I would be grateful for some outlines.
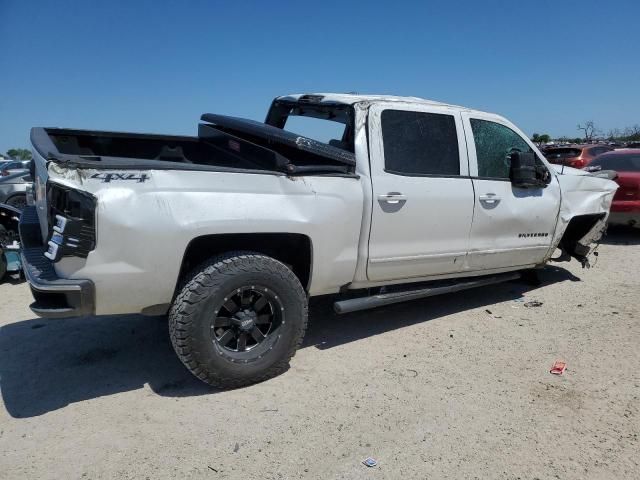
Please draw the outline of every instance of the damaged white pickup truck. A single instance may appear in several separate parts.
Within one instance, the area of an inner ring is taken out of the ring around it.
[[[584,263],[603,230],[617,184],[576,169],[555,170],[521,131],[501,116],[416,98],[331,94],[305,94],[275,98],[264,123],[213,114],[202,115],[197,137],[132,134],[50,128],[32,128],[36,203],[25,210],[21,222],[24,268],[35,299],[31,310],[44,317],[139,313],[153,315],[169,314],[170,335],[177,354],[191,372],[212,386],[233,387],[260,381],[284,371],[306,332],[308,296],[338,293],[335,310],[342,313],[513,279],[519,272],[546,264],[559,247],[558,259],[575,258]],[[300,135],[299,121],[318,121],[317,133],[336,132],[332,139]]]

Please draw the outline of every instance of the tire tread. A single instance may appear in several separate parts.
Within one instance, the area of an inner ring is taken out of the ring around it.
[[[192,374],[209,385],[220,388],[236,388],[264,381],[286,371],[290,361],[302,343],[308,324],[308,303],[306,293],[295,274],[285,265],[271,257],[257,253],[236,251],[215,256],[196,267],[182,284],[169,312],[168,318],[170,339],[175,351],[182,362]],[[210,289],[220,288],[239,271],[247,273],[255,271],[257,264],[262,271],[278,277],[295,288],[295,293],[303,304],[303,318],[296,334],[296,341],[291,344],[285,355],[264,371],[250,377],[239,377],[224,375],[219,372],[210,371],[198,361],[194,349],[196,342],[189,332],[194,330],[189,328],[195,320],[198,303],[208,297]]]

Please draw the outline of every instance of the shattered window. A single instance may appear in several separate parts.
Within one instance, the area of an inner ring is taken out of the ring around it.
[[[452,115],[396,110],[383,110],[381,118],[384,149],[385,167],[387,172],[408,175],[459,175],[460,169],[458,144],[455,121]]]
[[[479,177],[500,178],[509,179],[509,154],[516,150],[524,153],[533,151],[523,138],[511,129],[503,125],[490,121],[475,119],[470,119],[472,129],[475,142]]]

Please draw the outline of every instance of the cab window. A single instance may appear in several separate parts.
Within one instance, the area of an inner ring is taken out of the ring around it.
[[[515,151],[525,152],[524,153],[533,151],[523,138],[511,129],[503,125],[489,121],[477,119],[470,119],[476,150],[478,169],[478,176],[488,178],[509,179],[510,166],[509,163],[509,154]]]
[[[381,119],[385,166],[385,171],[395,174],[413,176],[458,176],[460,172],[459,148],[455,122],[453,115],[387,109],[382,112]]]

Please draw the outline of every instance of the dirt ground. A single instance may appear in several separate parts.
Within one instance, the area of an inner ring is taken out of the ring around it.
[[[209,479],[238,478],[490,479],[640,479],[640,287],[640,232],[618,230],[607,236],[595,268],[582,270],[576,262],[545,268],[539,288],[515,282],[343,316],[333,315],[329,298],[313,302],[307,339],[285,374],[259,385],[233,391],[214,391],[190,376],[172,352],[164,319],[130,316],[56,320],[39,320],[29,311],[30,293],[26,284],[0,284],[0,382],[3,406],[0,410],[0,479],[188,478]],[[550,375],[549,368],[558,358],[569,364],[564,376]],[[378,460],[378,467],[368,468],[360,462],[370,456]],[[527,307],[521,298],[543,302],[540,307]]]

